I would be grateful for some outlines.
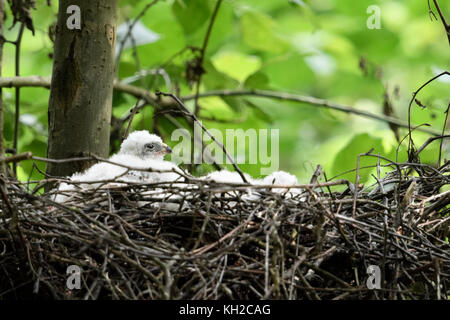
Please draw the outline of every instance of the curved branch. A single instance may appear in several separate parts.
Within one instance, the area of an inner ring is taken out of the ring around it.
[[[252,89],[254,90],[216,90],[203,93],[199,95],[199,97],[224,96],[252,96],[282,100],[308,104],[319,107],[324,107],[342,112],[349,113],[397,125],[404,128],[408,128],[408,124],[406,122],[390,116],[380,115],[356,109],[350,106],[341,105],[328,100],[313,97],[274,91]],[[423,128],[416,129],[436,136],[441,135],[441,133],[435,130]],[[190,95],[182,97],[185,101],[194,99],[194,95]]]
[[[442,23],[446,32],[446,34],[450,45],[450,26],[447,22],[443,14],[437,1],[438,0],[433,0],[435,6],[437,10]]]
[[[414,146],[412,138],[411,114],[411,110],[412,104],[415,100],[417,95],[419,94],[421,90],[427,86],[429,84],[438,78],[444,75],[449,75],[450,77],[450,73],[449,71],[445,71],[441,73],[430,79],[421,86],[414,92],[408,106],[408,123],[409,137],[408,150],[408,154],[410,149],[415,147]],[[437,135],[439,136],[444,134],[444,132],[443,132],[439,134]]]
[[[343,105],[324,99],[282,92],[265,90],[232,90],[226,89],[224,90],[217,90],[200,93],[198,98],[217,96],[221,97],[230,96],[251,96],[303,103],[318,107],[323,107],[372,119],[396,125],[405,128],[409,128],[408,123],[393,117],[376,114],[356,109],[350,106]],[[126,93],[143,100],[148,104],[155,106],[158,105],[162,107],[175,107],[177,106],[171,98],[163,97],[157,97],[156,94],[142,88],[122,83],[116,80],[114,84],[114,89],[118,91]],[[0,77],[0,88],[23,87],[41,87],[50,88],[50,77],[29,76],[27,77]],[[422,128],[417,128],[418,131],[425,132],[434,136],[440,136],[441,132],[432,129]],[[182,102],[195,99],[195,95],[188,95],[181,97]],[[146,104],[141,104],[139,109],[143,108]]]

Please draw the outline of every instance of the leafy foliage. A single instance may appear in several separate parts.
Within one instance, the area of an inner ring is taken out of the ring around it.
[[[395,117],[407,120],[407,108],[411,93],[440,70],[449,70],[448,45],[445,33],[439,21],[430,21],[425,1],[421,0],[377,2],[381,13],[381,29],[368,29],[366,22],[370,15],[366,10],[374,1],[330,0],[326,1],[248,0],[222,1],[198,74],[202,73],[200,92],[222,89],[268,89],[318,97],[382,115],[384,94],[386,89],[391,98]],[[302,182],[308,181],[317,164],[321,164],[330,176],[355,167],[357,155],[375,148],[375,152],[394,157],[397,143],[388,124],[309,105],[255,97],[210,97],[199,100],[201,117],[207,127],[222,130],[236,128],[271,128],[280,130],[280,168],[297,174]],[[149,9],[139,21],[145,28],[159,36],[159,40],[122,51],[118,67],[118,79],[152,91],[179,90],[181,96],[195,94],[196,86],[189,78],[193,69],[186,68],[200,61],[200,52],[216,2],[200,0],[161,0]],[[41,0],[32,12],[36,33],[34,38],[28,30],[23,34],[21,71],[23,75],[50,76],[52,69],[52,44],[47,31],[56,19],[57,3],[53,0],[50,8]],[[416,124],[427,123],[438,130],[442,127],[446,108],[450,99],[448,77],[433,83],[420,94],[420,100],[427,108],[423,110],[413,105],[411,121]],[[48,89],[21,89],[21,115],[33,114],[42,126],[47,127]],[[45,156],[45,132],[21,123],[19,151],[33,151],[36,155]],[[133,120],[133,128],[157,129],[169,143],[174,124],[161,116],[154,127],[152,107],[147,107]],[[8,147],[12,143],[13,131],[14,95],[10,89],[4,89],[5,113],[5,136]],[[120,1],[120,24],[137,17],[147,4],[142,1]],[[120,117],[135,104],[135,99],[125,94],[115,92],[113,106],[114,117]],[[3,76],[12,76],[14,72],[14,53],[11,45],[5,44]],[[421,153],[422,160],[432,164],[437,162],[438,145]],[[259,175],[261,164],[241,166],[244,170],[254,175]],[[4,32],[7,40],[16,39],[19,24]],[[21,168],[20,179],[26,179],[32,168],[24,162]],[[150,71],[163,68],[168,76],[150,72],[135,78],[139,71]],[[416,145],[424,142],[429,136],[415,131]],[[450,12],[450,3],[442,0],[440,4],[443,12]],[[362,183],[370,177],[370,169],[362,172]],[[374,159],[364,159],[362,165],[374,164]],[[7,26],[13,25],[13,17],[8,15]],[[35,169],[30,177],[41,178]],[[187,105],[194,110],[194,103],[191,99]],[[223,123],[213,119],[235,120]],[[403,158],[406,150],[402,147],[401,152]],[[43,171],[46,165],[39,164]],[[407,132],[402,128],[401,136]]]

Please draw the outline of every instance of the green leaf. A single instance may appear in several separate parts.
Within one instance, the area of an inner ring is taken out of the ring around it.
[[[160,2],[151,8],[151,14],[144,15],[141,20],[144,25],[161,36],[161,40],[144,46],[137,47],[137,50],[140,61],[143,66],[159,66],[167,61],[170,57],[179,52],[186,47],[186,42],[184,30],[181,24],[176,22],[172,13],[173,12],[172,7],[165,2]],[[132,63],[136,63],[134,58],[130,49],[128,56],[124,54],[124,59]]]
[[[241,27],[245,44],[254,49],[274,53],[282,53],[289,47],[288,43],[279,37],[274,31],[276,24],[271,17],[260,12],[248,11],[241,16]]]
[[[218,71],[211,62],[212,61],[206,60],[203,65],[205,70],[205,74],[203,76],[203,82],[205,86],[208,90],[231,89],[238,87],[239,83],[238,81],[219,71]]]
[[[245,55],[245,54],[234,51],[229,51],[225,52],[222,52],[215,56],[211,59],[213,64],[217,70],[241,82],[245,80],[249,75],[257,71],[261,66],[261,59],[256,56]]]
[[[203,25],[207,21],[210,14],[209,6],[208,5],[208,1],[202,0],[176,0],[173,5],[172,8],[173,13],[187,35],[191,34]]]
[[[359,155],[367,152],[374,147],[372,154],[376,155],[378,153],[383,156],[385,152],[382,142],[382,139],[373,137],[366,133],[354,136],[352,140],[339,152],[334,161],[332,172],[333,176],[340,174],[346,171],[352,170],[357,168],[357,160]],[[377,157],[363,156],[360,159],[359,169],[360,183],[364,183],[368,180],[370,173],[376,169]],[[339,177],[354,182],[356,175],[356,171],[344,175]],[[373,168],[365,169],[362,168],[368,166],[374,166]]]
[[[204,64],[205,73],[203,76],[203,82],[205,86],[208,90],[233,89],[239,86],[239,82],[225,74],[217,70],[211,62],[208,59]],[[222,99],[230,108],[239,113],[242,112],[244,102],[243,102],[242,98],[236,97],[222,97]]]
[[[296,54],[290,54],[278,58],[265,65],[261,70],[263,72],[267,75],[270,80],[270,84],[276,88],[286,92],[286,89],[292,90],[296,90],[304,93],[306,88],[317,85],[316,79],[315,75],[305,62],[303,56]]]
[[[33,169],[33,162],[41,171],[45,171],[46,164],[42,162],[35,162],[26,160],[28,161],[22,161],[19,165],[22,169],[22,178],[28,178],[28,175],[31,173],[30,179],[42,179],[43,177],[41,173],[35,169]],[[40,140],[35,139],[30,143],[21,147],[21,151],[31,151],[33,156],[46,157],[46,152],[47,146],[45,142]]]
[[[381,61],[384,59],[388,59],[398,54],[398,50],[400,42],[399,36],[389,30],[384,29],[376,30],[369,30],[371,31],[363,30],[359,30],[355,32],[348,34],[348,38],[351,40],[361,53],[368,56],[370,60],[377,61]],[[369,38],[368,36],[368,32],[371,32]]]
[[[136,68],[136,64],[135,62],[127,61],[122,61],[125,59],[121,59],[121,60],[119,64],[119,78],[121,79],[132,76],[136,73],[137,69]]]
[[[235,97],[222,97],[222,100],[234,111],[238,113],[241,113],[244,107],[244,100],[243,98]]]
[[[440,146],[440,140],[437,140],[428,145],[420,154],[420,159],[421,163],[424,163],[429,165],[436,166],[437,165]]]
[[[265,73],[259,71],[255,73],[254,73],[247,78],[244,83],[244,87],[246,88],[255,89],[269,89],[269,79]]]
[[[113,91],[113,108],[121,105],[127,102],[125,95],[123,92],[115,91]]]
[[[270,115],[263,110],[263,109],[252,102],[246,99],[243,99],[246,104],[253,110],[253,114],[259,119],[267,123],[271,124],[275,123],[274,122]]]

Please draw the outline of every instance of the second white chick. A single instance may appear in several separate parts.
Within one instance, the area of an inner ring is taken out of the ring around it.
[[[258,184],[269,185],[292,186],[298,185],[298,181],[296,176],[291,174],[284,171],[276,171],[262,179],[258,180]],[[271,188],[272,192],[281,193],[286,193],[286,195],[291,197],[296,195],[302,193],[302,189],[298,188]]]
[[[238,172],[231,172],[227,170],[221,170],[219,171],[215,171],[208,174],[205,178],[209,179],[215,182],[222,183],[243,184],[245,183],[242,179]],[[253,178],[249,175],[245,173],[244,172],[244,176],[249,183],[252,184],[253,180]]]
[[[226,170],[222,170],[218,171],[212,172],[202,178],[204,179],[219,183],[232,184],[245,184],[238,172],[233,172]],[[251,188],[247,188],[245,194],[243,194],[241,199],[245,201],[253,201],[259,199],[259,195],[253,190]],[[249,184],[254,184],[253,179],[249,174],[244,173],[244,177],[245,177]],[[237,193],[233,192],[228,192],[225,194],[229,197],[237,196]],[[238,203],[234,201],[230,201],[228,204],[231,208],[235,206]]]

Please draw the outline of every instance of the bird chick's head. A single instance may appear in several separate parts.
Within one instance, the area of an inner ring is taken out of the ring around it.
[[[135,131],[129,134],[128,138],[123,141],[120,148],[119,154],[124,154],[133,155],[139,157],[143,159],[149,159],[162,160],[166,154],[173,152],[166,144],[164,144],[159,136],[152,134],[145,130],[141,131]]]

